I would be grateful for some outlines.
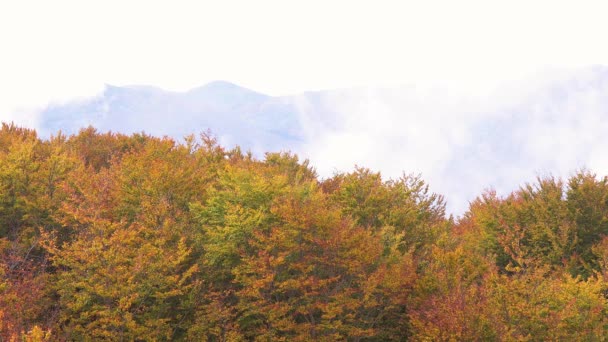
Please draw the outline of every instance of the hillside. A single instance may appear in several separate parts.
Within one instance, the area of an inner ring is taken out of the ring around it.
[[[582,171],[565,180],[553,177],[541,178],[504,197],[490,191],[479,195],[459,221],[446,217],[444,197],[432,192],[424,179],[413,175],[390,179],[363,167],[320,180],[309,163],[290,153],[268,153],[263,160],[220,145],[209,137],[182,142],[143,134],[126,135],[86,129],[74,135],[39,140],[35,131],[5,124],[0,129],[0,257],[0,339],[35,341],[97,340],[220,341],[253,340],[313,341],[492,340],[602,340],[608,333],[608,276],[608,179]]]

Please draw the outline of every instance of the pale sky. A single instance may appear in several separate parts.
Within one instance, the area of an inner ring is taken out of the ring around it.
[[[47,102],[94,94],[106,83],[115,85],[148,84],[174,90],[184,90],[218,79],[226,80],[272,95],[296,93],[301,91],[361,85],[389,85],[403,83],[437,82],[453,84],[460,89],[482,89],[485,85],[519,77],[546,67],[572,67],[608,63],[606,4],[601,1],[408,1],[286,1],[149,1],[109,0],[97,1],[41,0],[0,1],[0,119],[15,118],[17,108],[40,106]]]

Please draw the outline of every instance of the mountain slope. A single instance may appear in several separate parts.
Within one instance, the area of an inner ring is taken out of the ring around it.
[[[298,119],[296,113],[289,105],[285,105],[271,97],[225,82],[218,81],[182,93],[165,91],[157,88],[142,86],[119,87],[107,85],[102,94],[88,100],[60,105],[51,105],[42,114],[41,130],[47,134],[61,130],[67,133],[76,133],[82,126],[92,125],[99,129],[128,133],[144,131],[154,135],[168,135],[179,139],[186,135],[199,133],[211,129],[225,145],[240,145],[258,152],[274,149],[277,145],[289,148],[300,140]]]

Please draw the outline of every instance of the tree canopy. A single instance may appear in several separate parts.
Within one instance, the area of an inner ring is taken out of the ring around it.
[[[502,198],[491,191],[480,195],[460,219],[446,218],[444,196],[432,193],[422,177],[408,173],[397,179],[385,179],[377,172],[361,167],[320,180],[311,164],[290,153],[268,153],[261,160],[237,148],[225,150],[209,134],[187,137],[182,142],[140,134],[101,133],[90,126],[75,135],[40,139],[34,131],[4,123],[0,129],[0,341],[49,341],[80,340],[143,341],[269,341],[602,340],[608,335],[608,236],[608,180],[583,169],[566,180],[543,177]]]

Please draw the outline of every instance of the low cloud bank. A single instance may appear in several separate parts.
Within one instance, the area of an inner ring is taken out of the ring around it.
[[[356,164],[378,170],[388,177],[397,177],[403,172],[421,173],[435,191],[447,195],[449,212],[461,215],[468,207],[468,203],[487,188],[493,188],[505,195],[537,177],[550,174],[565,177],[581,168],[588,168],[601,175],[608,174],[608,159],[605,155],[608,145],[608,73],[605,68],[591,68],[583,71],[539,74],[532,78],[499,86],[483,94],[474,95],[439,87],[408,87],[385,89],[362,89],[328,92],[311,96],[299,96],[297,102],[306,137],[301,153],[310,158],[322,176],[327,177],[335,171],[349,170]],[[320,113],[332,113],[330,117],[319,117]]]

